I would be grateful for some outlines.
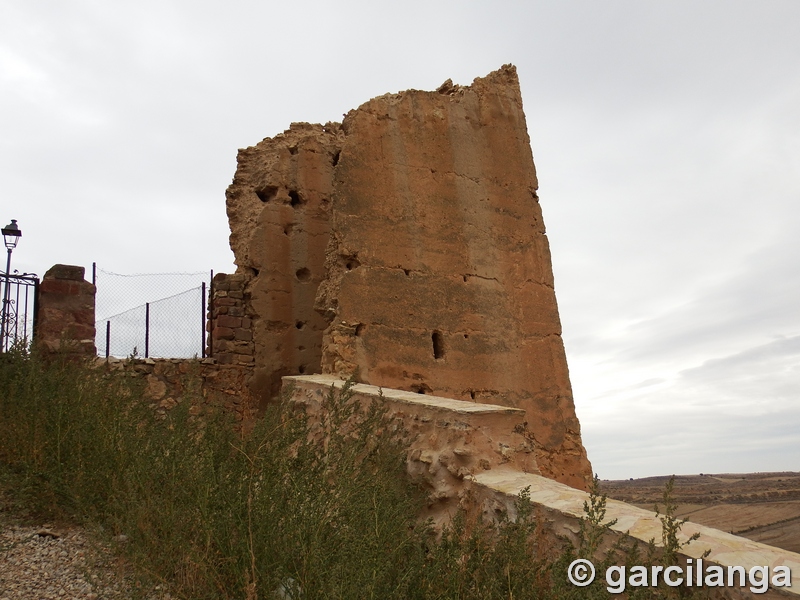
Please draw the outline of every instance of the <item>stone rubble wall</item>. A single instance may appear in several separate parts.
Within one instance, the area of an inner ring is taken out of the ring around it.
[[[213,359],[119,359],[111,357],[96,359],[99,366],[124,372],[143,380],[145,384],[144,395],[147,400],[157,405],[157,411],[165,412],[175,407],[185,398],[190,398],[194,401],[189,414],[199,415],[207,408],[224,410],[233,416],[240,426],[247,427],[253,423],[258,411],[258,402],[248,391],[252,374],[252,365],[219,364]]]
[[[78,266],[57,264],[47,271],[38,288],[38,313],[34,341],[37,347],[47,352],[71,354],[77,356],[92,356],[96,354],[95,337],[95,304],[96,286],[84,280],[85,268]]]
[[[260,400],[251,393],[254,368],[254,343],[252,339],[252,319],[247,312],[246,290],[247,280],[243,274],[216,274],[210,292],[209,315],[209,350],[214,356],[203,359],[120,359],[113,357],[96,359],[99,365],[129,373],[145,381],[145,398],[157,404],[157,409],[163,411],[173,408],[183,397],[192,397],[196,403],[190,410],[197,415],[206,407],[214,407],[230,412],[240,424],[251,424],[257,415]],[[84,267],[56,264],[45,275],[39,286],[39,300],[38,319],[34,339],[36,346],[47,352],[95,358],[95,286],[84,280]]]
[[[210,292],[208,328],[210,342],[206,354],[222,365],[248,365],[252,367],[254,362],[253,319],[249,304],[244,296],[248,281],[244,274],[230,274],[219,273],[214,276]]]

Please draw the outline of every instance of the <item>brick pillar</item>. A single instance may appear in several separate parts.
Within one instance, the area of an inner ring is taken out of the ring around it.
[[[37,327],[34,338],[37,346],[49,352],[62,352],[77,355],[95,356],[96,352],[95,341],[95,302],[96,286],[84,280],[85,267],[57,264],[47,271],[39,287],[39,306]]]
[[[216,273],[213,280],[213,296],[211,304],[211,318],[210,322],[212,351],[211,356],[220,364],[254,365],[254,345],[252,333],[252,320],[247,313],[245,296],[246,280],[245,275]]]

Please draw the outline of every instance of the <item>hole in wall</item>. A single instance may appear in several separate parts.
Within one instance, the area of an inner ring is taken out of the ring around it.
[[[298,351],[304,351],[306,349],[305,346],[301,346],[303,345],[299,346],[298,347]]]
[[[296,329],[301,330],[304,328],[306,323],[303,321],[298,320],[295,324]]]
[[[338,151],[333,155],[332,160],[332,165],[335,166],[338,164],[340,157],[340,151]]]
[[[432,391],[430,387],[424,383],[419,384],[415,384],[410,386],[410,390],[418,394],[427,394]]]
[[[469,394],[471,399],[474,400],[476,396],[476,394],[474,390],[470,390]]]
[[[360,337],[364,329],[365,325],[361,323],[360,323],[356,326],[355,331],[355,335],[356,337]]]
[[[303,268],[296,270],[296,276],[297,280],[303,283],[309,282],[311,279],[311,271],[307,268],[303,267]]]
[[[464,339],[468,339],[469,338],[469,334],[465,333],[464,332],[463,337]]]
[[[468,277],[467,275],[463,275],[463,281],[466,282],[468,281]]]
[[[356,258],[354,257],[350,257],[352,258],[348,258],[345,264],[347,270],[349,271],[353,270],[357,268],[361,265],[360,261]]]
[[[289,147],[289,151],[291,155],[296,155],[298,151],[298,147],[295,145],[296,146],[291,146]]]
[[[257,196],[261,201],[265,203],[269,202],[274,199],[277,195],[278,189],[276,186],[266,186],[263,188],[255,190]]]
[[[444,351],[443,338],[441,332],[437,331],[434,331],[431,336],[434,357],[437,361],[444,358]]]
[[[298,371],[300,374],[304,374],[306,371],[306,367],[305,365],[301,365],[298,367]]]
[[[289,190],[290,203],[292,207],[298,207],[304,204],[304,200],[300,194],[295,190]]]
[[[403,271],[405,275],[405,276],[409,276],[410,274],[410,270],[408,269],[403,269]]]
[[[283,231],[284,235],[289,236],[292,231],[293,231],[294,226],[295,225],[290,223],[284,226]]]

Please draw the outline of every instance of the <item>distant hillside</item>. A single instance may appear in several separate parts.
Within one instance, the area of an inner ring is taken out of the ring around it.
[[[679,506],[678,515],[694,522],[726,531],[760,542],[795,552],[800,552],[800,473],[794,472],[774,473],[675,475],[674,496]],[[669,476],[658,476],[638,479],[601,482],[601,489],[611,498],[631,503],[651,510],[656,503],[661,504],[662,495]]]

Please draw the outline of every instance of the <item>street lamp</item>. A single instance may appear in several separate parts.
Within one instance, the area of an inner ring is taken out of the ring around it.
[[[12,219],[10,224],[1,230],[4,238],[4,243],[10,254],[17,244],[19,239],[22,235],[22,231],[18,227],[16,219]]]
[[[7,345],[9,334],[8,328],[9,312],[10,271],[12,250],[16,247],[22,232],[19,228],[15,219],[12,219],[10,224],[1,230],[8,255],[5,277],[5,286],[2,311],[2,328],[0,328],[0,352],[5,351]]]

